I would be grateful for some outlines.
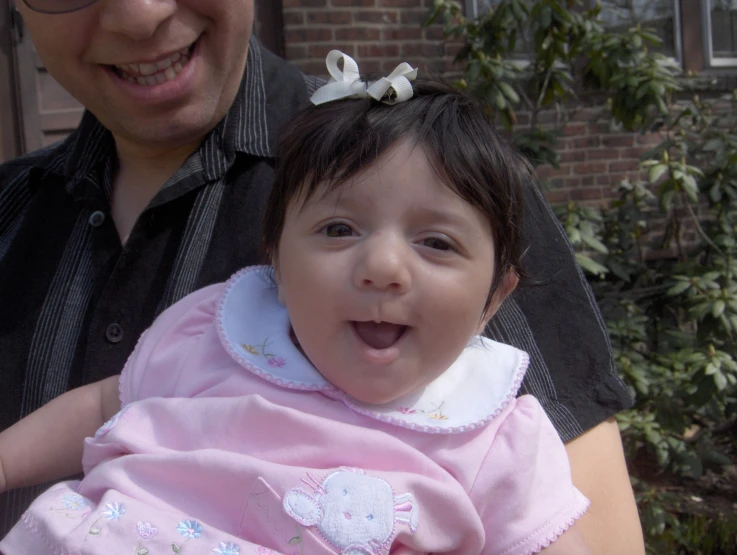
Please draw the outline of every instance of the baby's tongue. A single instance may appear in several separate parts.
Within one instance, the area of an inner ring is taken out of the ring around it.
[[[390,347],[395,344],[405,331],[406,326],[384,322],[378,323],[371,321],[366,322],[354,322],[355,329],[360,338],[370,347],[376,349],[385,349]]]

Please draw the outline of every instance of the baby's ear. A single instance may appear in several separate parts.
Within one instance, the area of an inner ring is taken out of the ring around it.
[[[483,319],[476,333],[481,334],[490,320],[498,310],[503,302],[514,290],[518,286],[519,278],[514,269],[510,269],[504,277],[493,294],[489,306],[484,314]]]

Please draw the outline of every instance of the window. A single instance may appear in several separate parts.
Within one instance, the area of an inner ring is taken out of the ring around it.
[[[521,29],[519,33],[513,54],[514,59],[526,64],[532,49],[530,31],[529,29]],[[466,13],[468,17],[474,17],[491,7],[497,6],[500,0],[466,0]],[[529,5],[531,1],[525,2]]]
[[[602,7],[601,18],[609,28],[624,30],[638,23],[645,25],[654,30],[663,42],[658,50],[664,54],[680,60],[680,35],[674,31],[680,28],[679,19],[678,0],[602,0]],[[499,2],[497,0],[466,0],[466,13],[471,17],[478,14],[483,10]],[[733,4],[737,0],[732,0]]]
[[[601,0],[602,6],[601,19],[612,29],[625,29],[637,23],[654,30],[663,42],[658,51],[677,60],[688,70],[699,71],[710,68],[737,68],[737,0],[622,0]],[[498,0],[465,0],[467,16],[472,17],[498,2]],[[588,5],[593,6],[596,0],[589,0]],[[518,46],[522,56],[524,51]]]
[[[603,0],[601,16],[605,24],[611,28],[624,30],[639,23],[644,27],[652,29],[663,42],[657,50],[663,54],[681,61],[680,33],[675,31],[680,28],[678,4],[677,0]]]
[[[704,0],[703,4],[704,10],[703,18],[704,28],[704,39],[706,55],[708,65],[714,67],[737,66],[737,0]]]

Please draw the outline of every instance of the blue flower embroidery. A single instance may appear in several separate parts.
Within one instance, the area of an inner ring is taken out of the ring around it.
[[[81,510],[85,508],[89,505],[87,500],[81,496],[73,494],[65,494],[63,498],[63,503],[66,509],[71,510]]]
[[[217,553],[221,555],[240,555],[240,547],[237,545],[230,542],[226,543],[224,542],[220,542],[219,547],[211,550],[212,552]]]
[[[179,522],[176,529],[183,536],[188,539],[198,539],[202,532],[202,527],[196,520],[190,521],[191,520],[186,520],[182,522]]]
[[[117,502],[106,504],[107,510],[103,512],[103,514],[107,520],[117,520],[125,514],[126,510],[124,505]]]

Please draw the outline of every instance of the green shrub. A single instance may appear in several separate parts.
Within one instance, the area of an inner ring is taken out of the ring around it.
[[[457,1],[434,0],[425,24],[442,23],[447,37],[463,42],[457,60],[464,68],[459,84],[484,101],[533,163],[558,165],[557,139],[566,123],[565,116],[557,126],[539,123],[546,109],[567,115],[582,95],[598,95],[609,119],[629,131],[658,132],[663,141],[641,157],[641,180],[618,183],[616,199],[600,209],[573,203],[556,208],[604,313],[619,371],[637,398],[635,408],[617,416],[625,443],[649,553],[727,553],[734,549],[737,527],[734,507],[725,512],[708,504],[683,502],[710,491],[708,484],[734,456],[734,423],[737,416],[737,196],[737,93],[703,98],[690,93],[701,84],[682,73],[673,61],[649,49],[660,41],[651,31],[637,26],[620,33],[607,30],[600,21],[600,6],[586,11],[578,0],[501,0],[476,19],[466,19]],[[529,126],[516,125],[520,112],[529,113]],[[684,242],[685,232],[695,233],[696,239]],[[528,54],[520,61],[520,50]]]

